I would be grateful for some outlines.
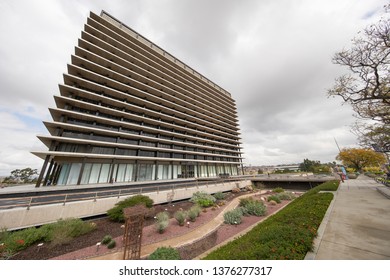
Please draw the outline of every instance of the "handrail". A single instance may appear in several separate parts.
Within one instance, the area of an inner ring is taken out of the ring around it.
[[[22,207],[26,207],[28,211],[33,206],[55,204],[62,203],[64,207],[68,202],[91,200],[95,202],[99,199],[102,199],[112,197],[117,197],[118,199],[122,196],[147,193],[152,191],[158,193],[161,191],[173,191],[177,189],[186,189],[190,187],[198,188],[202,185],[206,185],[210,184],[210,180],[203,183],[197,181],[192,184],[169,184],[162,186],[159,184],[155,186],[137,187],[123,188],[112,190],[105,190],[89,192],[66,193],[60,194],[53,194],[38,196],[21,197],[11,198],[0,198],[0,210]],[[236,178],[228,180],[225,179],[221,180],[212,181],[211,184],[216,184],[228,182],[234,182],[248,180],[248,178]]]

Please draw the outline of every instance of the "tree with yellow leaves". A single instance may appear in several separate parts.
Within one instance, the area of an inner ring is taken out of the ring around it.
[[[335,159],[343,161],[342,162],[345,166],[353,168],[358,171],[361,172],[363,168],[368,167],[378,167],[385,163],[386,163],[386,159],[384,155],[380,153],[375,152],[374,150],[365,148],[343,148],[340,152]]]

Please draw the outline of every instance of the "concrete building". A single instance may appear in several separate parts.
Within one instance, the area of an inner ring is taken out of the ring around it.
[[[242,165],[239,127],[235,102],[230,93],[203,76],[190,67],[102,10],[100,16],[91,12],[71,59],[64,77],[64,83],[59,85],[60,95],[54,96],[57,108],[49,108],[53,120],[43,122],[51,135],[39,135],[38,138],[48,147],[48,151],[32,152],[45,160],[36,186],[43,184],[71,185],[156,180],[199,177],[213,177],[223,174],[237,175]]]

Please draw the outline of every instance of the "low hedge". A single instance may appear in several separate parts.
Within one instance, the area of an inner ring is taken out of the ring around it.
[[[272,260],[277,259],[303,259],[308,251],[312,250],[313,241],[317,234],[317,230],[333,197],[333,193],[318,193],[321,191],[336,191],[338,186],[338,181],[332,181],[320,185],[310,190],[300,197],[291,202],[288,206],[258,225],[249,232],[243,236],[230,242],[207,255],[204,259],[214,260],[233,259],[241,260],[250,259],[268,259]]]
[[[44,225],[38,228],[33,227],[11,232],[4,229],[0,229],[0,259],[5,259],[11,256],[17,252],[27,248],[28,247],[39,242],[49,242],[51,247],[52,246],[69,243],[74,238],[85,234],[95,229],[97,224],[82,221],[81,219],[73,218],[61,219],[54,223]]]
[[[144,204],[147,208],[151,208],[153,205],[153,200],[147,196],[141,195],[136,195],[134,196],[119,202],[112,208],[107,211],[107,214],[110,219],[111,220],[117,222],[124,222],[124,220],[123,209],[129,207],[135,206],[140,204]]]
[[[148,259],[151,260],[179,260],[181,259],[178,251],[177,250],[177,249],[170,247],[158,247],[153,253],[149,255]]]

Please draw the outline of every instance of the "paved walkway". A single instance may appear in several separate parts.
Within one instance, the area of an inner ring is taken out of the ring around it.
[[[390,200],[376,189],[381,187],[386,193],[390,190],[372,179],[361,174],[356,180],[347,180],[341,184],[319,230],[319,235],[316,241],[314,253],[308,254],[306,259],[327,260],[379,260],[390,259]]]

